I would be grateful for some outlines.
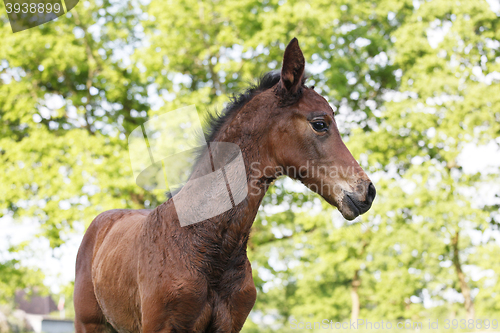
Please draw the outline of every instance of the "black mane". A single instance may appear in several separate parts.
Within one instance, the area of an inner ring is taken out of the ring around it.
[[[270,71],[262,76],[258,81],[243,92],[238,94],[233,94],[230,98],[230,103],[226,106],[222,112],[214,115],[210,115],[208,121],[208,128],[205,134],[206,142],[212,142],[215,138],[215,136],[227,120],[229,118],[242,107],[247,103],[256,95],[276,85],[280,79],[280,71]]]

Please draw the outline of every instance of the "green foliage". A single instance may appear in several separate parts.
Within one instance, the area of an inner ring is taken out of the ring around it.
[[[43,279],[43,273],[38,270],[34,270],[21,266],[18,260],[8,260],[0,263],[0,304],[11,303],[15,292],[20,289],[36,286],[41,286]],[[38,291],[44,292],[43,288]]]

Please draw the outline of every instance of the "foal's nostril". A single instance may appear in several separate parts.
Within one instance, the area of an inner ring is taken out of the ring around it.
[[[370,184],[368,188],[368,192],[366,197],[366,201],[370,204],[372,203],[376,195],[376,190],[373,184],[373,183],[370,182]]]

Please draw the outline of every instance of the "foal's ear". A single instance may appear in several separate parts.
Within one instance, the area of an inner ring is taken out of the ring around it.
[[[302,78],[304,73],[305,61],[303,54],[299,46],[297,38],[293,38],[290,42],[286,48],[284,55],[282,68],[281,73],[281,81],[282,85],[287,91],[295,94],[300,87],[302,83]]]

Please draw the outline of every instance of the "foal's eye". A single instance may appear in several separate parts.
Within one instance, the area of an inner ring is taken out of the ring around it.
[[[312,121],[311,124],[314,130],[318,132],[324,132],[328,130],[328,124],[324,121]]]

